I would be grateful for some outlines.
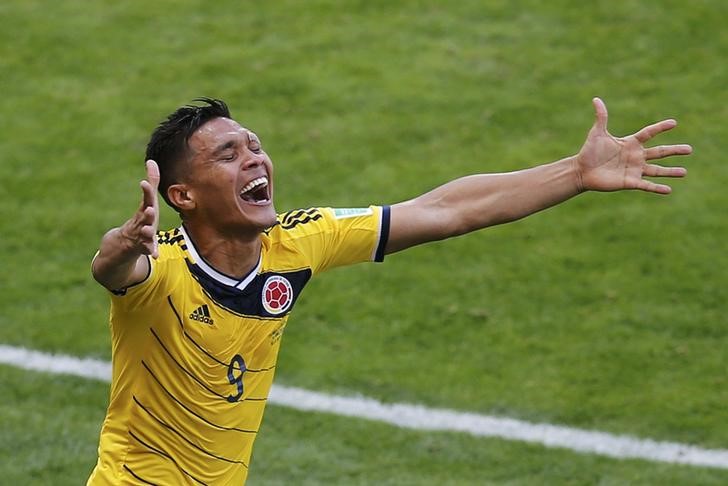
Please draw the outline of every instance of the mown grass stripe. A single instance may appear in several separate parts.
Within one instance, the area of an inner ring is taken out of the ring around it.
[[[680,443],[650,440],[548,424],[531,423],[519,420],[444,409],[435,409],[413,404],[387,404],[365,397],[345,397],[316,392],[294,387],[273,385],[269,399],[270,403],[299,410],[320,412],[383,422],[409,429],[468,433],[472,435],[533,443],[552,448],[563,448],[582,453],[590,453],[620,459],[642,459],[651,461],[728,469],[728,449],[707,449]],[[108,382],[111,375],[111,363],[95,359],[45,353],[19,347],[0,345],[0,363],[20,368],[57,374],[66,374]]]

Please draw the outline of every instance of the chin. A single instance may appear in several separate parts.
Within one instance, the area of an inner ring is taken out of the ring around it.
[[[274,207],[272,203],[264,207],[259,207],[255,215],[250,214],[249,216],[252,223],[262,231],[266,230],[273,226],[277,223],[277,214]]]
[[[264,230],[270,228],[276,224],[277,222],[277,215],[272,205],[271,206],[271,211],[272,213],[266,222]]]

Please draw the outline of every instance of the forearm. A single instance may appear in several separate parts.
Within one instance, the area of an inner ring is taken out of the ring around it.
[[[412,200],[394,205],[391,212],[392,221],[387,249],[388,254],[429,241],[440,240],[519,219],[562,202],[579,193],[582,189],[573,156],[559,161],[516,172],[473,175],[454,180]]]
[[[99,250],[92,263],[92,274],[99,283],[111,291],[127,287],[142,280],[147,275],[149,267],[148,259],[130,239],[124,235],[123,227],[111,229],[103,237],[100,244]]]
[[[487,227],[517,220],[565,201],[581,192],[581,188],[573,158],[569,157],[552,163],[514,172],[468,176],[444,185],[422,196],[427,206],[434,207],[448,221],[452,222],[445,237],[466,233]]]

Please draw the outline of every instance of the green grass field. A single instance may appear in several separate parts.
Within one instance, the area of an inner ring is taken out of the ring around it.
[[[123,222],[137,207],[145,144],[152,129],[168,112],[200,95],[224,98],[239,121],[256,130],[276,166],[277,209],[325,205],[349,207],[401,201],[463,174],[512,170],[560,158],[578,150],[593,119],[590,98],[601,95],[610,109],[610,132],[621,136],[657,119],[676,117],[681,125],[658,143],[691,142],[695,155],[672,162],[689,166],[689,178],[673,183],[674,195],[663,197],[637,193],[587,194],[527,220],[388,257],[387,263],[335,270],[310,284],[290,320],[279,361],[277,383],[348,395],[360,393],[387,402],[409,402],[724,449],[728,448],[728,232],[725,148],[728,133],[727,3],[723,1],[436,1],[116,2],[10,0],[0,4],[0,196],[3,202],[0,241],[4,272],[0,285],[0,344],[109,359],[108,297],[90,278],[90,260],[104,231]],[[381,424],[270,406],[254,452],[249,484],[727,484],[728,470],[617,460],[462,434],[407,431]],[[98,433],[108,399],[108,384],[0,366],[0,484],[83,485],[95,461]],[[166,211],[161,226],[177,225],[174,214]]]

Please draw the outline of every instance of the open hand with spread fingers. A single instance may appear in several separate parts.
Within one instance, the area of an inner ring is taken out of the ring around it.
[[[688,171],[682,167],[666,167],[648,162],[676,155],[689,155],[693,148],[688,144],[662,145],[648,148],[644,145],[655,136],[676,127],[677,123],[674,119],[663,120],[645,127],[633,134],[622,138],[613,137],[607,130],[608,113],[604,102],[599,98],[593,98],[593,104],[596,115],[596,119],[583,146],[575,158],[579,176],[580,190],[613,191],[628,189],[636,189],[661,194],[668,194],[672,191],[670,186],[644,179],[644,177],[684,177]]]

